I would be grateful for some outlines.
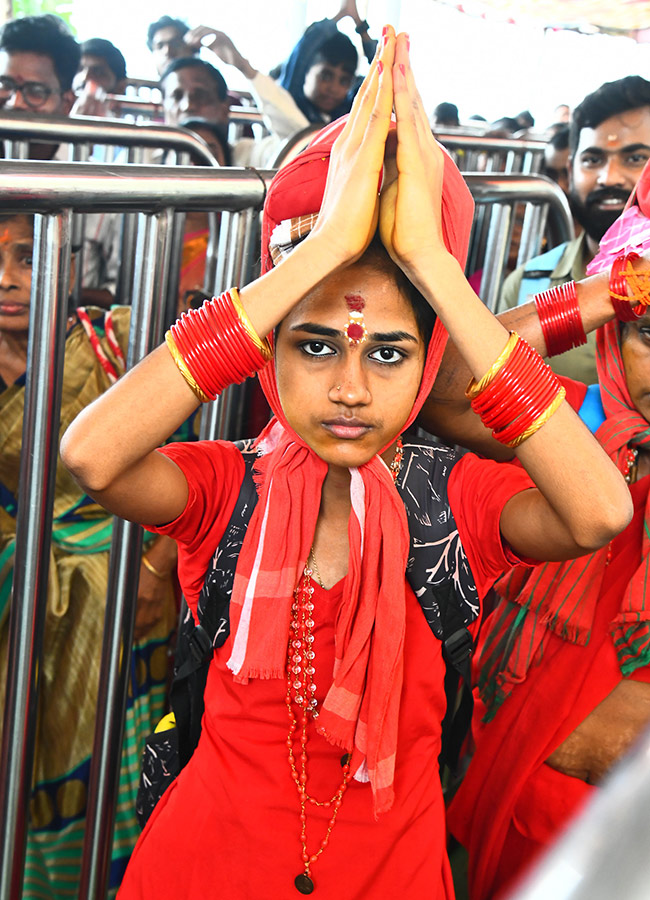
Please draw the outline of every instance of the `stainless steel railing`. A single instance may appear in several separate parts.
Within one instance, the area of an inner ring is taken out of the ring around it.
[[[28,142],[46,143],[79,146],[115,146],[137,149],[142,151],[146,148],[165,149],[181,154],[194,153],[208,165],[219,165],[204,143],[188,130],[159,124],[140,125],[119,120],[88,117],[37,116],[30,112],[0,113],[0,138],[5,141],[5,159],[26,159]],[[132,161],[142,162],[141,158]]]
[[[506,174],[535,174],[541,170],[546,143],[541,141],[490,138],[478,135],[464,135],[453,132],[436,132],[435,136],[450,152],[459,168],[464,172],[502,172]]]
[[[222,209],[235,224],[246,209],[260,209],[270,174],[241,170],[84,165],[9,161],[0,165],[0,205],[5,212],[35,212],[35,264],[32,291],[21,480],[9,646],[9,667],[0,770],[0,898],[16,900],[21,897],[28,805],[34,749],[38,662],[43,628],[52,515],[52,507],[68,289],[71,210],[138,211],[140,220],[136,256],[137,266],[128,361],[131,366],[162,339],[162,312],[172,211]],[[116,525],[111,555],[103,660],[80,897],[94,900],[105,895],[113,820],[112,800],[117,784],[126,695],[128,655],[119,651],[132,644],[139,530],[125,523]],[[243,264],[238,271],[244,281],[247,274]]]
[[[526,205],[518,251],[517,265],[539,253],[547,215],[551,217],[558,239],[558,243],[572,239],[574,235],[573,222],[566,197],[559,187],[549,179],[542,176],[522,175],[465,173],[464,177],[474,197],[476,208],[467,271],[482,269],[480,297],[491,310],[495,309],[502,283],[511,244],[515,207],[522,204]]]

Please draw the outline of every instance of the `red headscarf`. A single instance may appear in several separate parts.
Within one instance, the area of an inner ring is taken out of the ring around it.
[[[316,722],[318,730],[333,743],[353,752],[351,767],[357,780],[371,781],[377,813],[389,810],[393,801],[393,783],[399,706],[402,684],[405,617],[405,575],[409,546],[409,534],[404,507],[387,466],[378,455],[358,469],[351,469],[350,556],[342,606],[335,624],[335,676]],[[278,396],[273,360],[259,373],[261,383],[275,417],[260,437],[258,446],[264,453],[258,463],[261,498],[252,517],[238,563],[232,598],[233,650],[229,664],[237,680],[245,681],[250,677],[283,677],[293,593],[300,579],[312,545],[327,466],[287,424]],[[346,121],[339,120],[320,131],[307,150],[279,172],[271,184],[263,215],[263,269],[270,268],[269,237],[279,222],[318,211],[322,202],[332,145]],[[448,249],[464,266],[473,216],[473,202],[465,182],[446,153],[442,198],[443,234]],[[435,379],[448,334],[438,320],[430,343],[419,391],[405,429],[414,421]]]

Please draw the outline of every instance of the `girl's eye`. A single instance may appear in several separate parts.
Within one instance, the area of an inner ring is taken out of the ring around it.
[[[334,354],[334,350],[326,344],[320,341],[308,341],[301,344],[301,350],[311,357],[326,357]]]
[[[400,351],[393,347],[381,347],[369,354],[369,358],[382,363],[389,363],[394,364],[402,361],[404,354]]]

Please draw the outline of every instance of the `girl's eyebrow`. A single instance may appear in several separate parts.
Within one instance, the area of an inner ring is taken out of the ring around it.
[[[335,329],[315,323],[306,322],[294,325],[290,327],[289,331],[302,331],[321,336],[341,339],[344,338],[344,333],[340,330]],[[411,341],[417,344],[418,338],[408,332],[397,330],[397,331],[372,333],[368,334],[368,339],[373,342],[383,342],[388,343],[402,341]]]

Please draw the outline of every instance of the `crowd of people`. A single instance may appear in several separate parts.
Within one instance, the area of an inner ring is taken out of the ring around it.
[[[452,900],[464,877],[451,871],[446,844],[455,839],[469,851],[469,900],[499,900],[545,850],[650,721],[650,614],[646,614],[647,506],[650,469],[650,225],[650,82],[635,74],[604,84],[571,110],[561,103],[547,133],[543,172],[565,193],[578,236],[556,246],[547,232],[543,251],[507,275],[493,316],[465,278],[474,202],[459,170],[433,136],[463,130],[456,104],[441,101],[431,115],[424,109],[410,63],[410,39],[387,25],[374,39],[354,0],[344,0],[337,16],[311,24],[282,65],[262,73],[222,31],[164,15],[150,25],[145,39],[159,76],[162,122],[197,134],[220,166],[269,167],[288,138],[311,128],[310,145],[277,172],[264,202],[260,278],[213,298],[206,277],[208,213],[186,215],[175,323],[158,349],[125,374],[131,298],[119,295],[120,217],[112,213],[86,214],[83,248],[73,248],[71,284],[80,249],[80,291],[69,302],[44,640],[38,682],[39,706],[23,891],[28,900],[76,898],[85,830],[113,514],[146,527],[135,601],[135,628],[108,890],[127,900],[172,897],[282,898],[315,891],[325,899],[416,897]],[[124,56],[110,41],[94,36],[79,43],[61,19],[49,14],[10,20],[0,30],[0,109],[40,115],[118,117],[129,80]],[[5,697],[32,295],[34,215],[0,212],[0,696]],[[191,758],[157,801],[142,834],[136,818],[142,749],[158,726],[168,733],[173,655],[182,600],[208,643],[203,723]],[[271,419],[254,442],[197,441],[200,405],[257,372]],[[528,110],[489,124],[475,115],[467,133],[517,140],[538,133]],[[241,103],[221,68],[239,70],[264,130],[232,129],[232,107]],[[29,139],[28,157],[44,162],[67,159],[67,146]],[[447,706],[472,693],[475,711],[451,722]],[[450,634],[466,641],[462,665],[450,663]],[[454,792],[443,793],[439,763],[454,769]],[[358,46],[336,26],[347,16],[354,22]]]

